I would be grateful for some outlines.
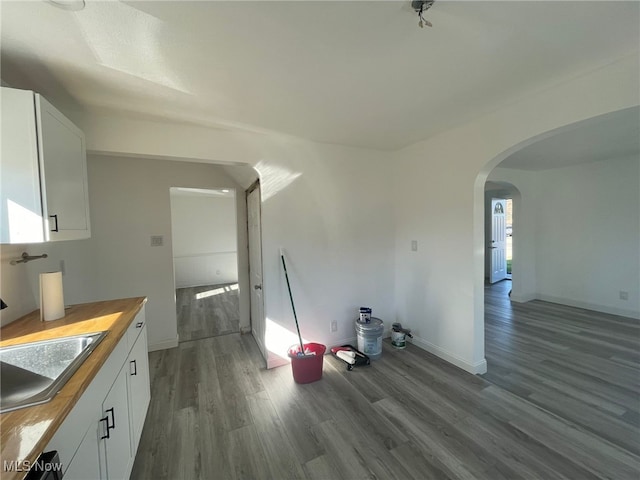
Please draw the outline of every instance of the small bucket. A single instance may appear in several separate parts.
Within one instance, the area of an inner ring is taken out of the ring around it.
[[[391,333],[391,343],[394,348],[399,349],[405,349],[406,347],[406,334],[402,332],[397,332],[392,330]]]
[[[298,344],[291,346],[288,351],[288,355],[291,360],[294,382],[302,384],[314,382],[321,379],[323,371],[323,356],[326,350],[326,346],[321,344],[313,343],[304,343],[304,351],[309,354],[302,356],[298,356],[300,349],[300,345]]]

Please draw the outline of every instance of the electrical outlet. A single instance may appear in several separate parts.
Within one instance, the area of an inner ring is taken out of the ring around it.
[[[624,291],[620,291],[619,294],[620,301],[621,300],[628,300],[628,292]]]
[[[418,250],[418,244],[417,240],[412,240],[411,243],[411,251],[415,251],[414,252]]]
[[[330,325],[330,331],[333,332],[337,332],[338,328],[338,326],[337,321],[332,321]]]
[[[150,237],[151,240],[150,245],[153,247],[159,246],[163,246],[163,236],[161,235],[154,235]]]

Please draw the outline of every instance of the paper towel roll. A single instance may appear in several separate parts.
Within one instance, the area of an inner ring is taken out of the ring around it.
[[[54,320],[64,317],[65,313],[64,304],[62,274],[61,272],[40,273],[40,304],[41,320],[47,321]]]

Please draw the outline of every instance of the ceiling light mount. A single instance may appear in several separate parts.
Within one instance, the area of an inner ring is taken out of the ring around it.
[[[431,22],[425,19],[423,15],[427,10],[431,8],[435,1],[436,0],[414,0],[411,2],[411,6],[418,16],[419,20],[418,24],[421,29],[426,25],[430,27],[433,26]]]

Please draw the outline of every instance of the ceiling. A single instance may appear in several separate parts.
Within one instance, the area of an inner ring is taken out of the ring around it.
[[[437,1],[426,16],[435,26],[421,29],[408,1],[260,1],[86,1],[86,9],[68,12],[43,1],[1,1],[1,47],[2,79],[11,85],[37,90],[57,105],[94,112],[116,111],[124,115],[166,119],[216,127],[279,132],[322,142],[390,150],[395,150],[514,102],[518,98],[637,52],[640,41],[640,2],[514,1]]]
[[[174,187],[170,188],[171,195],[178,196],[195,196],[200,197],[204,196],[211,197],[216,197],[235,198],[235,189],[204,189],[196,188]]]
[[[578,125],[573,128],[536,142],[519,150],[500,163],[500,167],[534,171],[565,167],[580,164],[609,159],[616,159],[633,156],[640,157],[640,107],[633,107],[589,120]]]

